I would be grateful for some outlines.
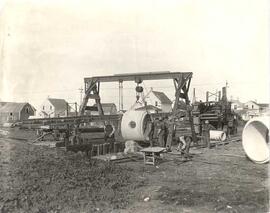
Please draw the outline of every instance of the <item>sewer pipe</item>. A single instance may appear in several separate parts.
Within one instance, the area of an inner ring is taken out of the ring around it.
[[[243,130],[242,135],[242,145],[245,152],[249,159],[256,163],[261,164],[269,162],[270,158],[269,143],[269,136],[270,118],[269,116],[265,116],[263,117],[259,117],[253,118],[247,122]]]
[[[210,140],[223,141],[227,140],[226,139],[226,133],[224,131],[214,130],[210,130]]]
[[[145,111],[139,111],[131,110],[124,113],[122,118],[121,125],[121,130],[122,136],[125,140],[144,141],[149,140],[148,136],[149,130],[148,124],[150,120],[150,115]]]

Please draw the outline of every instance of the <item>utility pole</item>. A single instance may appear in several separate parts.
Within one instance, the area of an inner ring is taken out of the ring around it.
[[[119,81],[119,111],[122,110],[123,110],[123,81]]]
[[[82,89],[82,87],[78,89],[80,93],[80,107],[82,103],[82,101],[83,87]]]
[[[229,88],[227,79],[226,82],[226,102],[227,100],[228,88]]]
[[[76,117],[78,115],[77,106],[77,102],[75,102],[75,111]]]
[[[193,98],[192,103],[194,104],[196,101],[196,90],[197,89],[193,88]]]

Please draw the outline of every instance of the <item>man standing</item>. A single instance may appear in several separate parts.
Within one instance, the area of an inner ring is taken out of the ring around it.
[[[109,142],[110,144],[110,151],[112,151],[114,147],[115,137],[114,138],[115,134],[114,136],[115,131],[115,127],[111,124],[106,121],[105,120],[104,129],[104,138],[105,142]]]
[[[106,121],[105,120],[104,131],[104,137],[105,141],[109,141],[114,140],[114,136],[115,130],[114,126]]]
[[[159,121],[159,126],[160,130],[158,136],[159,146],[162,147],[166,147],[166,142],[168,134],[168,118],[160,118]]]

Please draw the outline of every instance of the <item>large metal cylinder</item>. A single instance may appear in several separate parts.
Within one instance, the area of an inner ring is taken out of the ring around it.
[[[123,115],[121,123],[121,129],[122,137],[126,140],[144,141],[148,139],[148,131],[149,133],[147,126],[148,121],[150,121],[150,118],[149,113],[148,115],[146,111],[128,111],[123,114]]]
[[[254,118],[247,122],[242,133],[242,142],[243,148],[246,154],[253,162],[261,164],[264,163],[269,162],[270,158],[269,145],[269,133],[270,121],[270,117],[266,116],[264,117],[258,117]]]
[[[226,139],[226,133],[224,131],[214,130],[210,130],[210,140],[225,141]]]

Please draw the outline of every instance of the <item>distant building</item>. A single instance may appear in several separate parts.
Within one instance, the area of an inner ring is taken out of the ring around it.
[[[106,115],[110,115],[117,114],[117,108],[115,104],[113,103],[102,103],[101,105],[105,116]],[[86,109],[86,114],[91,115],[99,115],[98,109],[96,104],[92,105],[94,106],[87,106]]]
[[[39,113],[40,117],[46,118],[51,117],[62,117],[67,116],[67,110],[70,111],[70,106],[68,106],[68,104],[64,99],[48,98],[43,102],[43,103],[40,108],[40,112]]]
[[[11,123],[28,119],[29,117],[35,115],[35,111],[36,111],[34,107],[28,103],[24,103],[8,102],[0,102],[0,123]]]
[[[252,119],[251,118],[260,116],[269,111],[269,104],[266,104],[258,103],[254,101],[249,101],[243,104],[243,109],[237,110],[238,113],[241,114],[242,119],[247,121],[248,120]]]
[[[260,108],[259,104],[258,104],[254,101],[249,101],[244,104],[244,109],[251,110],[255,111],[253,112],[258,112],[259,113]]]
[[[235,112],[240,116],[241,116],[243,120],[247,121],[254,117],[262,116],[264,114],[268,112],[269,112],[269,104],[259,103],[258,103],[255,101],[249,101],[245,103],[243,103],[238,100],[231,100],[231,109]]]
[[[262,103],[258,103],[258,104],[260,108],[260,113],[264,113],[269,112],[269,108],[270,110],[269,105],[270,104]]]
[[[148,105],[152,105],[160,109],[162,113],[163,112],[171,112],[172,110],[172,102],[167,96],[164,92],[154,91],[152,91],[145,100],[146,100],[147,104]]]
[[[233,100],[229,101],[231,102],[231,109],[235,111],[236,110],[243,110],[244,108],[244,104],[242,103],[238,100]]]

